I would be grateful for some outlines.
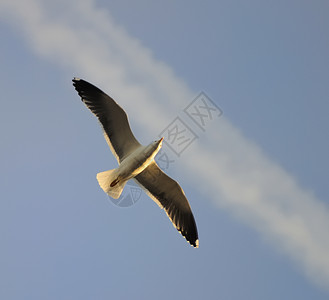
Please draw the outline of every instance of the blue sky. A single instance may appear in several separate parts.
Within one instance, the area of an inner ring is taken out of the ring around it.
[[[329,282],[329,242],[327,233],[329,226],[327,175],[329,141],[327,132],[329,45],[328,3],[324,1],[228,1],[211,2],[107,1],[14,1],[4,0],[0,2],[1,61],[1,161],[2,169],[0,213],[0,295],[2,299],[155,299],[165,299],[170,296],[198,299],[202,297],[213,299],[327,299]],[[113,96],[127,112],[136,137],[145,144],[152,140],[178,116],[191,127],[198,137],[180,157],[171,156],[176,161],[167,172],[179,180],[189,198],[199,230],[200,249],[192,249],[175,230],[164,213],[144,194],[135,205],[122,209],[110,202],[97,183],[95,173],[116,167],[116,163],[106,144],[96,120],[80,101],[71,84],[72,76],[79,76],[97,85]],[[211,121],[203,132],[182,111],[203,90],[224,113]]]

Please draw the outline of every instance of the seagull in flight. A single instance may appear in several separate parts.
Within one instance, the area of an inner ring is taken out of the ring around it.
[[[141,145],[134,136],[131,130],[126,113],[112,98],[95,86],[84,80],[77,78],[73,78],[73,85],[84,103],[98,119],[101,124],[104,131],[104,136],[113,154],[117,159],[119,166],[115,169],[110,170],[98,173],[96,177],[100,186],[110,197],[119,198],[127,181],[133,178],[159,206],[162,209],[164,209],[173,225],[192,246],[198,248],[199,244],[197,229],[194,217],[192,213],[191,208],[183,190],[178,183],[163,172],[156,163],[154,158],[160,149],[162,145],[163,138],[152,142],[146,146]]]

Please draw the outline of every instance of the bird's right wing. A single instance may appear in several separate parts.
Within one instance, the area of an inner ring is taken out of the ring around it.
[[[176,228],[186,239],[192,246],[197,247],[199,246],[198,234],[196,224],[189,204],[184,192],[178,183],[163,172],[154,161],[147,168],[135,177],[135,180],[146,189],[147,194],[162,208],[164,208],[168,216]]]
[[[104,130],[104,136],[110,147],[112,152],[117,158],[118,162],[120,162],[128,155],[141,145],[136,139],[131,131],[126,113],[114,100],[102,91],[93,85],[82,79],[74,78],[73,83],[74,86],[85,105],[96,115]]]

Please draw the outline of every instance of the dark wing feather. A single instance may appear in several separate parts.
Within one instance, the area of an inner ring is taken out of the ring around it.
[[[178,183],[163,172],[160,169],[154,161],[142,172],[135,177],[138,183],[144,187],[151,198],[162,208],[164,208],[168,216],[176,228],[186,239],[192,246],[197,247],[199,246],[198,234],[196,224],[188,201],[182,189]]]
[[[141,145],[136,139],[131,131],[126,113],[114,100],[102,91],[93,85],[81,79],[73,78],[73,84],[74,86],[85,105],[95,114],[102,125],[105,137],[113,153],[120,162],[128,155]]]

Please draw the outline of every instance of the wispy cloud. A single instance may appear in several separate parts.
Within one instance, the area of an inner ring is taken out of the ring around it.
[[[96,8],[93,1],[58,1],[24,0],[20,1],[2,0],[0,4],[0,14],[23,32],[27,40],[36,53],[63,66],[67,70],[101,85],[105,89],[106,85],[111,81],[111,92],[129,112],[129,99],[138,99],[140,106],[134,106],[134,122],[144,130],[146,136],[155,135],[172,120],[175,111],[184,107],[195,96],[182,81],[178,79],[169,67],[153,58],[152,53],[113,22],[109,14]],[[180,162],[184,167],[187,174],[199,174],[199,177],[208,178],[207,184],[203,186],[197,184],[198,179],[190,175],[190,180],[205,195],[222,208],[230,211],[255,229],[278,250],[282,251],[298,264],[313,281],[329,287],[329,214],[328,207],[322,203],[310,192],[300,187],[293,177],[267,157],[258,146],[249,141],[226,119],[222,116],[219,127],[209,126],[207,130],[208,139],[202,144],[195,143],[186,153],[186,158]],[[151,121],[156,121],[158,128],[148,126]],[[142,108],[147,106],[149,111],[145,112]],[[203,160],[197,159],[202,152]],[[188,164],[191,159],[194,163]]]

